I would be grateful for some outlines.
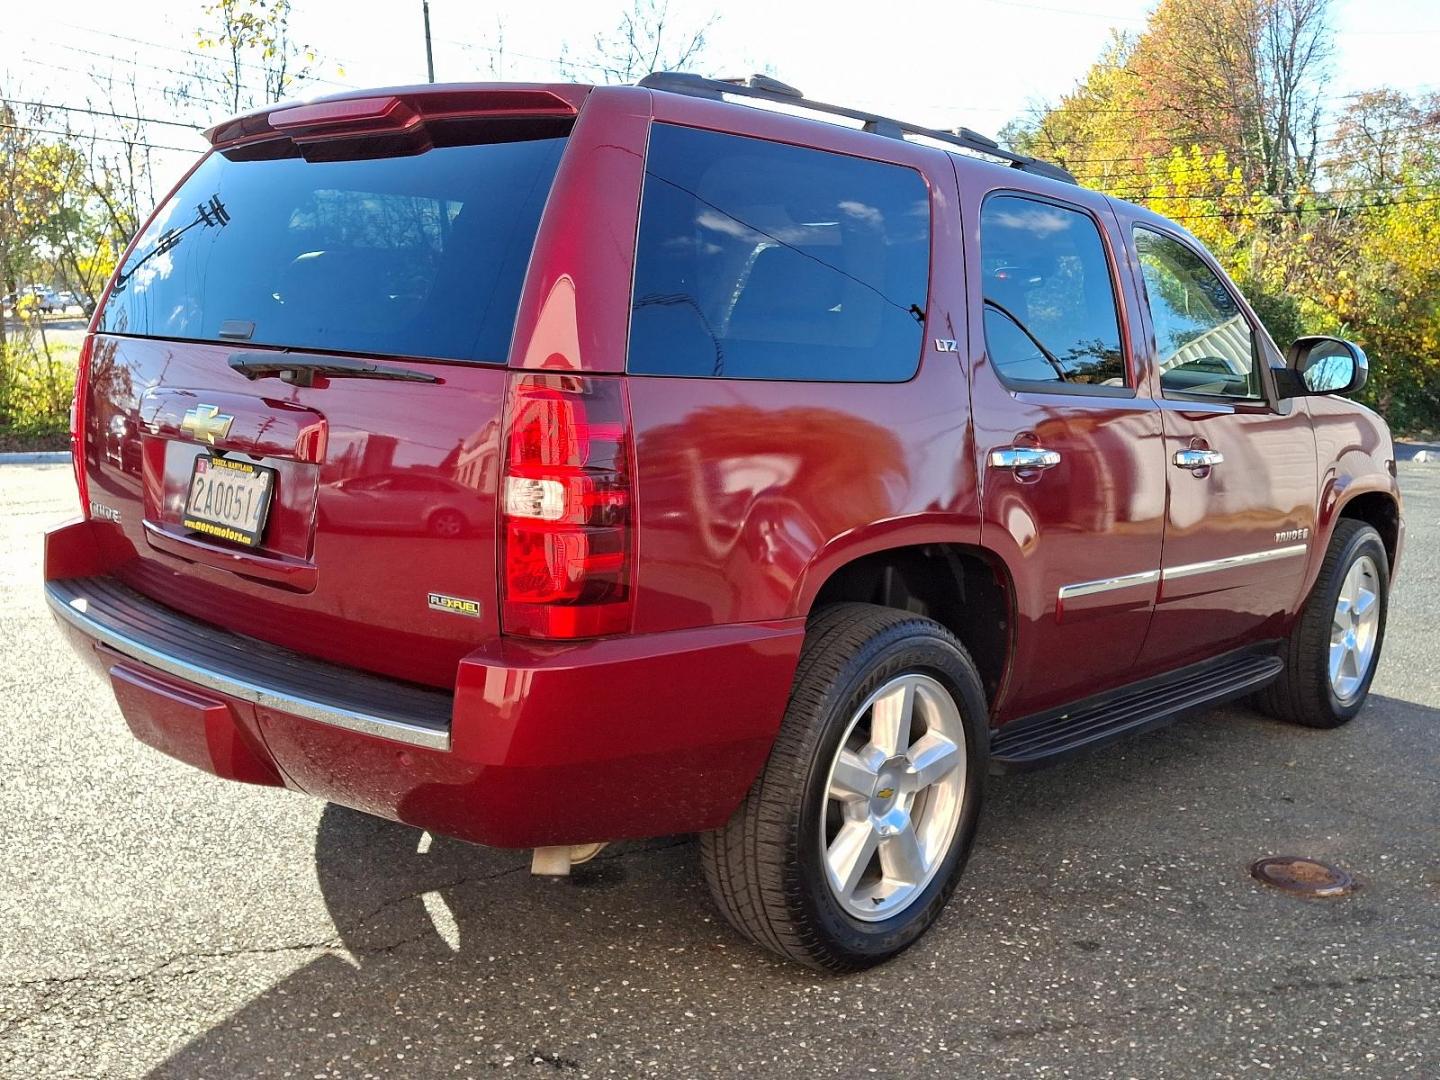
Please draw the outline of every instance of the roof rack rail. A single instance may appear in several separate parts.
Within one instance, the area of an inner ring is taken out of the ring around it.
[[[900,139],[912,134],[1006,161],[1012,167],[1065,182],[1078,185],[1076,178],[1061,166],[1004,149],[994,140],[962,126],[950,133],[842,106],[838,106],[807,99],[799,89],[769,77],[757,74],[745,79],[712,79],[686,72],[655,72],[641,79],[638,85],[645,88],[723,101],[725,95],[750,97],[862,121],[867,132]]]

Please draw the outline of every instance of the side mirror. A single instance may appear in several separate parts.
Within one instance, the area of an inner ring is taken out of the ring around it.
[[[1368,378],[1368,360],[1363,350],[1353,343],[1324,335],[1298,338],[1287,352],[1287,367],[1277,382],[1281,397],[1336,394],[1346,395],[1355,393],[1364,386]]]

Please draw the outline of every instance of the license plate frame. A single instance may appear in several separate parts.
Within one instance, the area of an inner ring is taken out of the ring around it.
[[[260,546],[274,497],[277,469],[203,452],[195,457],[182,506],[181,523],[184,527],[212,539],[227,541],[249,548]]]

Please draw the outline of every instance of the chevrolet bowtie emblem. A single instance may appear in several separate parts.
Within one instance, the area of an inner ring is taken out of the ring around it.
[[[180,427],[182,431],[213,445],[218,440],[226,437],[234,420],[233,416],[221,414],[215,405],[199,404],[185,413]]]

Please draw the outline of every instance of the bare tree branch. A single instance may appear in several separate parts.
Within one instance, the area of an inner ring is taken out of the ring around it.
[[[590,50],[572,59],[567,50],[562,50],[562,66],[569,77],[588,81],[597,79],[610,83],[632,83],[654,70],[690,70],[702,62],[708,44],[707,35],[719,21],[719,15],[713,15],[701,25],[678,31],[672,23],[668,0],[633,0],[612,31],[595,35]]]

